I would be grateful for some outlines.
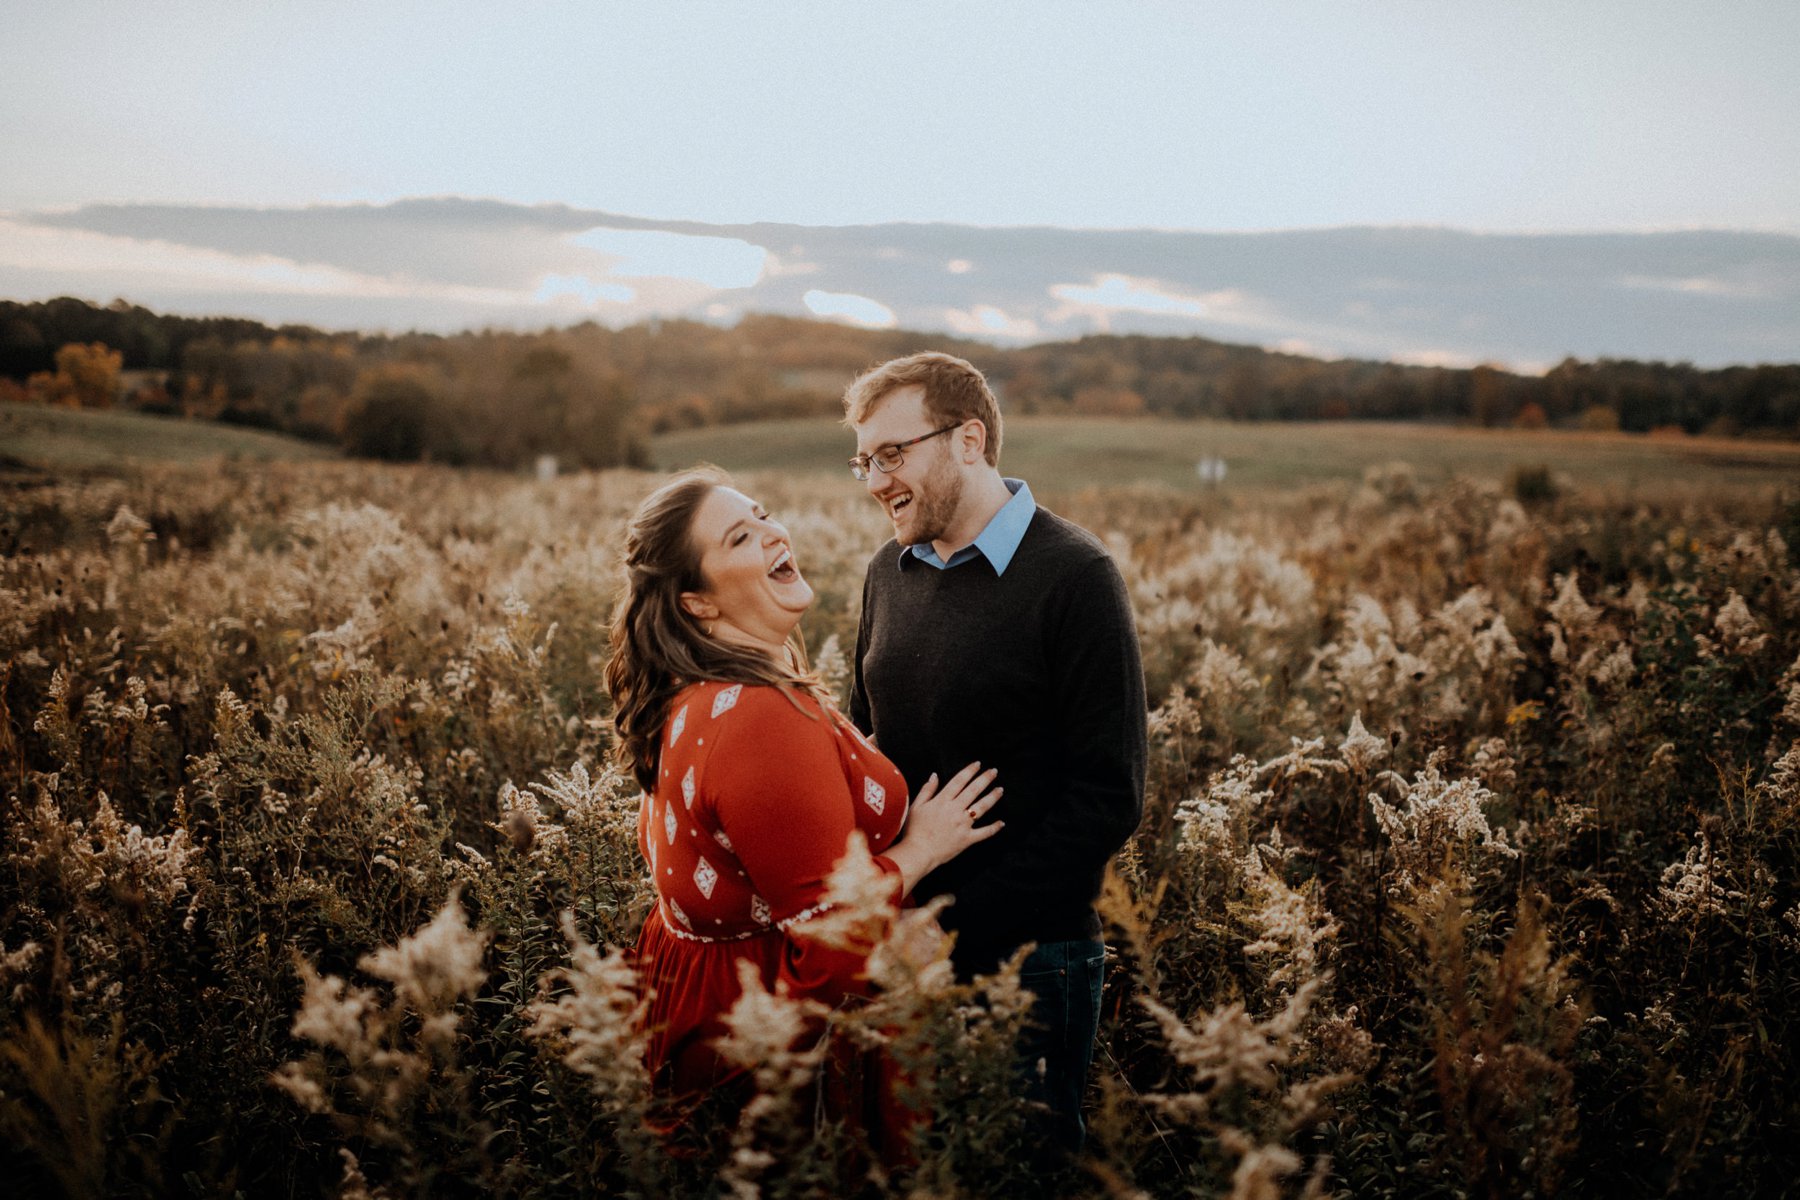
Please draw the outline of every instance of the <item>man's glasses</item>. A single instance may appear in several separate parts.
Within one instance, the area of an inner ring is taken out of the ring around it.
[[[918,437],[885,446],[870,454],[861,454],[847,460],[854,479],[865,482],[870,476],[870,466],[884,474],[889,474],[903,466],[905,449],[958,428],[964,423],[960,421]]]

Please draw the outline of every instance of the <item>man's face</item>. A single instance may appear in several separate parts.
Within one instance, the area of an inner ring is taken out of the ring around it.
[[[954,519],[963,495],[963,470],[957,454],[960,444],[955,430],[904,449],[904,463],[890,474],[871,466],[865,487],[888,515],[900,545],[911,545],[943,539]],[[923,386],[916,385],[894,391],[878,403],[865,419],[855,425],[858,454],[865,454],[927,434],[937,427],[925,409]]]

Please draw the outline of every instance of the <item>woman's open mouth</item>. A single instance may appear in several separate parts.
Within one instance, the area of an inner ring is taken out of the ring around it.
[[[778,582],[783,583],[793,582],[799,578],[799,573],[792,560],[791,551],[784,549],[778,557],[774,565],[767,573],[768,577]]]

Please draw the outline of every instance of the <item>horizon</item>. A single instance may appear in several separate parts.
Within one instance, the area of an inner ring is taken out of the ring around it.
[[[590,319],[617,329],[651,318],[683,317],[724,325],[752,311],[956,336],[1003,347],[1066,341],[1096,332],[1199,337],[1328,360],[1355,359],[1460,367],[1489,363],[1537,375],[1566,358],[1690,362],[1705,367],[1800,360],[1800,237],[1780,233],[1703,229],[1664,232],[1512,233],[1417,225],[1362,225],[1249,233],[961,225],[943,221],[812,227],[781,223],[726,225],[636,217],[559,203],[528,206],[456,197],[419,198],[386,204],[226,205],[88,205],[60,212],[0,217],[0,294],[27,301],[77,294],[99,304],[116,297],[170,315],[223,315],[337,331],[401,333],[566,327]]]
[[[857,325],[809,313],[744,310],[726,318],[685,315],[646,315],[621,324],[608,324],[591,316],[536,327],[488,326],[442,330],[320,326],[305,322],[271,323],[236,312],[172,312],[141,304],[126,296],[116,296],[104,301],[84,296],[64,295],[26,302],[0,295],[0,301],[27,304],[73,300],[101,310],[121,304],[149,312],[153,316],[200,320],[252,320],[277,333],[284,329],[302,329],[328,337],[353,336],[396,340],[414,336],[452,338],[467,336],[510,335],[533,337],[574,331],[591,324],[613,331],[656,326],[668,321],[689,321],[731,331],[747,319],[774,319],[825,325]],[[1267,354],[1332,363],[1366,362],[1409,369],[1464,371],[1481,366],[1522,378],[1542,378],[1561,362],[1528,369],[1490,361],[1464,365],[1412,362],[1362,356],[1321,356],[1197,333],[1155,334],[1093,331],[1023,343],[1011,343],[927,329],[898,327],[880,332],[983,342],[988,347],[1004,351],[1071,345],[1090,338],[1141,338],[1202,341],[1232,348],[1256,350]],[[1647,366],[1690,367],[1705,371],[1800,365],[1800,361],[1735,362],[1712,368],[1674,359],[1622,359]],[[1378,423],[1386,418],[1351,418],[1360,423]],[[1566,361],[1598,362],[1571,357]]]

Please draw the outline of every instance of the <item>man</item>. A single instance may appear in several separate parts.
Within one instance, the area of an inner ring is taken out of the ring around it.
[[[1000,475],[1001,417],[984,377],[967,361],[939,352],[893,360],[860,376],[845,393],[846,422],[857,435],[852,471],[891,519],[895,537],[876,553],[867,570],[854,668],[851,718],[902,771],[915,794],[933,772],[943,779],[971,760],[997,768],[1004,795],[990,815],[1006,828],[927,877],[913,893],[921,900],[948,892],[954,899],[943,920],[958,935],[953,960],[961,976],[988,971],[1026,942],[1037,946],[1024,964],[1023,981],[1035,994],[1034,1025],[1022,1048],[1036,1095],[1056,1113],[1062,1144],[1077,1150],[1083,1138],[1080,1103],[1097,1031],[1104,951],[1094,906],[1108,861],[1137,828],[1142,812],[1147,739],[1144,683],[1131,609],[1122,577],[1101,543],[1082,528],[1038,506],[1025,482]]]

